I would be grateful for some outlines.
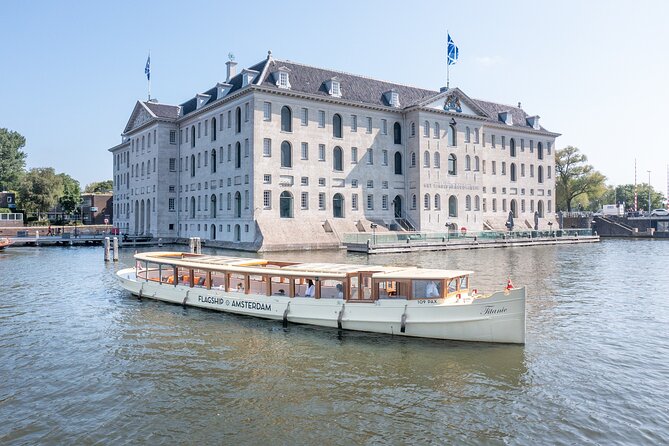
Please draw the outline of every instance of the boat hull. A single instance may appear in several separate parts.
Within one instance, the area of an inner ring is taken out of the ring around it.
[[[497,292],[486,298],[479,298],[460,303],[447,302],[443,299],[380,299],[373,302],[347,302],[342,299],[317,299],[304,297],[262,296],[195,287],[167,284],[153,281],[137,280],[135,268],[127,268],[117,273],[123,287],[135,295],[177,304],[294,323],[404,336],[452,340],[525,344],[525,288]]]

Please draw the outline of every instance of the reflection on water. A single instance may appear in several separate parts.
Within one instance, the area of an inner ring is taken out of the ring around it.
[[[123,265],[103,264],[101,248],[19,248],[0,254],[0,370],[4,378],[0,383],[0,444],[111,443],[115,444],[250,443],[294,444],[457,443],[477,444],[598,443],[665,443],[669,441],[667,384],[669,348],[664,338],[669,317],[666,243],[609,241],[594,245],[523,248],[365,256],[334,252],[303,252],[298,260],[456,268],[475,270],[474,286],[487,292],[504,287],[507,277],[528,288],[527,346],[417,340],[294,325],[284,329],[280,323],[136,299],[121,290],[112,273]],[[295,259],[295,253],[272,253],[271,259]],[[132,266],[131,252],[122,252],[122,263]],[[648,280],[640,280],[639,269],[646,271]]]

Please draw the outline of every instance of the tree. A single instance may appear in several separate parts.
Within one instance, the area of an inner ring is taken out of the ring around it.
[[[32,212],[37,212],[39,217],[41,213],[46,212],[52,208],[58,203],[58,199],[63,195],[63,181],[61,177],[56,174],[54,168],[32,168],[24,176],[19,187],[20,198],[22,207],[26,210]]]
[[[91,183],[86,186],[84,192],[86,193],[109,192],[113,190],[113,180],[106,180],[104,181]]]
[[[578,148],[572,146],[568,146],[555,152],[556,189],[557,203],[559,207],[568,211],[572,211],[572,203],[576,198],[586,194],[591,194],[595,195],[604,190],[606,177],[587,163],[587,155],[580,153]]]
[[[67,174],[62,173],[57,176],[59,176],[63,185],[63,193],[58,201],[63,211],[69,214],[73,213],[77,208],[81,201],[81,191],[79,182],[75,180]]]
[[[21,150],[25,145],[25,138],[17,132],[9,130],[5,128],[0,128],[0,191],[5,190],[14,190],[19,188],[21,177],[24,172],[26,154]]]
[[[626,185],[610,186],[607,191],[601,198],[602,202],[599,204],[598,209],[605,204],[613,204],[624,203],[626,209],[634,209],[634,184],[624,184]],[[647,209],[648,205],[648,193],[650,189],[651,202],[651,206],[650,210],[663,207],[664,197],[662,193],[654,190],[654,188],[646,183],[637,185],[638,209],[643,210]]]

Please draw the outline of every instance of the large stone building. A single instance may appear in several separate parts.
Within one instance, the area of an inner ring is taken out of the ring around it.
[[[199,236],[210,243],[249,249],[280,249],[292,246],[336,246],[344,232],[369,231],[371,223],[392,230],[444,231],[446,227],[467,230],[504,229],[511,211],[517,228],[541,226],[554,219],[554,141],[559,134],[548,131],[539,125],[539,116],[527,114],[522,108],[473,99],[457,88],[432,91],[276,59],[269,54],[266,59],[237,73],[235,62],[227,62],[227,80],[177,106],[150,101],[138,101],[122,134],[122,143],[110,149],[114,157],[114,223],[122,232],[172,238]]]

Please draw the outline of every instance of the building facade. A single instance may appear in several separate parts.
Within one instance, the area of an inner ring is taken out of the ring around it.
[[[511,213],[516,228],[545,227],[554,217],[554,145],[557,134],[540,127],[538,115],[530,116],[522,108],[473,99],[457,88],[432,91],[279,60],[269,57],[237,74],[236,62],[228,62],[227,80],[179,105],[138,101],[122,134],[122,143],[110,149],[114,158],[114,224],[123,233],[171,237],[199,236],[213,244],[258,250],[335,246],[345,232],[368,231],[372,223],[389,230],[413,229],[426,231],[504,229]]]

